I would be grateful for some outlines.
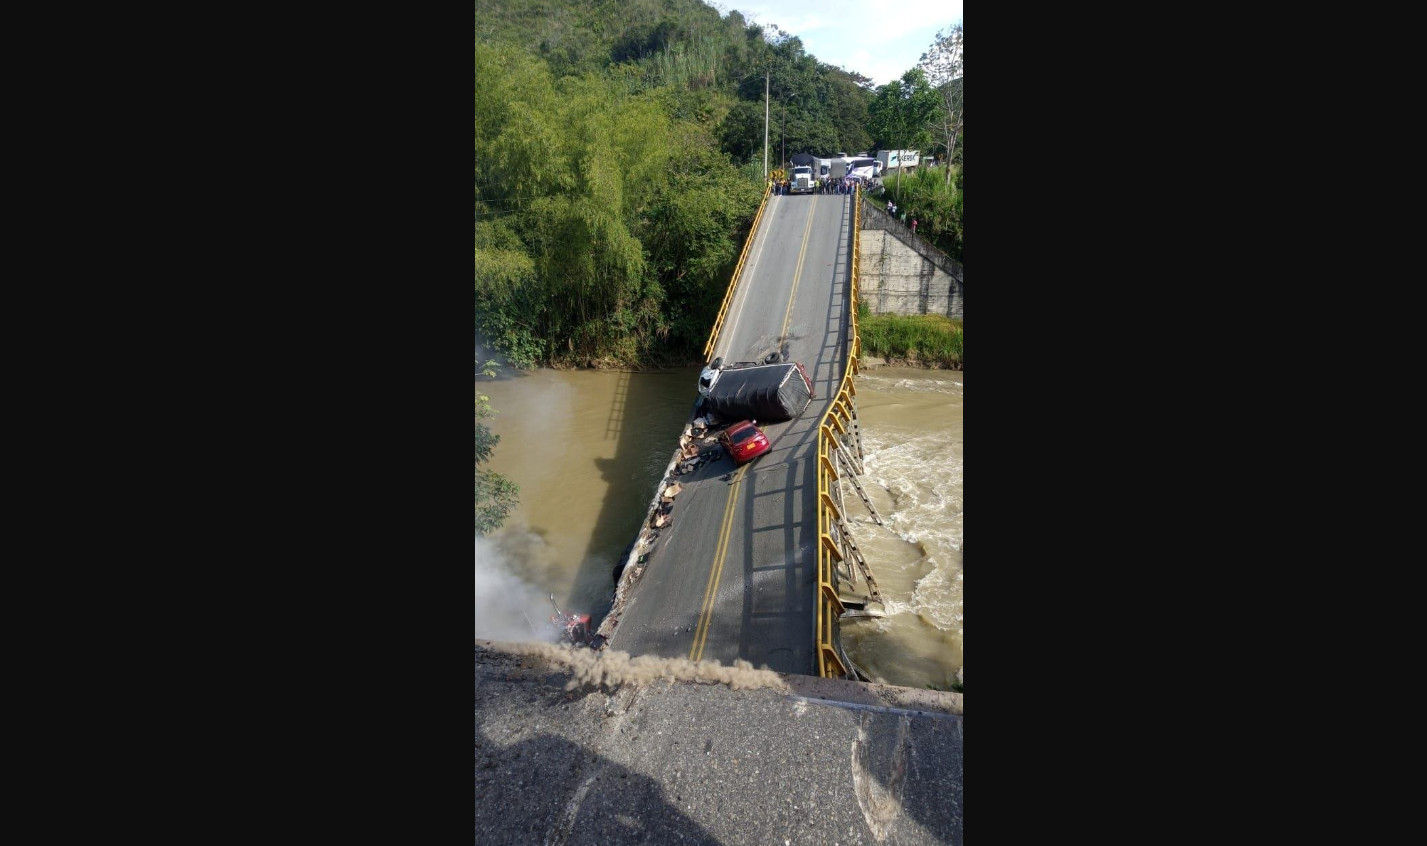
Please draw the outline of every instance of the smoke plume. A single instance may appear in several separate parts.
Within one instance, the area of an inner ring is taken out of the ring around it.
[[[553,610],[546,593],[512,573],[498,544],[488,539],[476,537],[474,552],[474,632],[476,638],[520,642],[556,642],[560,632],[548,622]]]

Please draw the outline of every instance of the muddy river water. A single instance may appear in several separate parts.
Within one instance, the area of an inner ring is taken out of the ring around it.
[[[487,423],[501,439],[488,466],[520,486],[520,503],[497,533],[475,540],[475,635],[496,640],[549,639],[550,593],[561,608],[595,613],[595,625],[613,593],[613,569],[639,528],[694,401],[698,367],[651,372],[565,371],[541,370],[476,381],[476,392],[487,394],[498,415]],[[963,372],[881,367],[866,370],[856,378],[865,457],[862,483],[887,524],[879,528],[850,492],[845,502],[855,533],[886,600],[886,616],[843,622],[843,640],[849,656],[873,680],[904,686],[950,689],[962,667],[962,426]]]

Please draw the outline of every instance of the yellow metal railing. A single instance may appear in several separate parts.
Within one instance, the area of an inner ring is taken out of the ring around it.
[[[849,341],[847,363],[835,399],[819,422],[817,469],[818,561],[817,593],[814,599],[816,609],[815,634],[819,676],[825,678],[846,678],[850,672],[839,656],[835,625],[845,608],[838,595],[834,560],[842,562],[846,554],[840,527],[837,539],[830,533],[834,523],[841,520],[840,510],[831,495],[832,485],[839,475],[830,456],[835,447],[833,425],[846,434],[849,429],[855,395],[853,376],[857,374],[860,355],[860,339],[857,320],[859,298],[861,189],[855,194],[852,236],[849,313]]]
[[[715,344],[741,274],[750,248],[757,235],[758,227],[770,196],[772,183],[768,181],[765,185],[764,194],[730,282],[704,351],[704,356],[706,363]]]

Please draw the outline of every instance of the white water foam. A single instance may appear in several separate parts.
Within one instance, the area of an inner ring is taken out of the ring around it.
[[[960,444],[948,442],[942,435],[927,435],[887,444],[882,437],[864,432],[866,479],[890,494],[893,508],[883,516],[889,531],[922,553],[914,569],[922,574],[913,580],[910,595],[886,595],[888,615],[915,614],[940,631],[962,633],[962,574],[961,569],[963,492],[963,465],[959,455]]]
[[[870,389],[887,391],[902,390],[923,393],[943,393],[959,395],[963,392],[963,381],[959,379],[934,379],[884,378],[868,373],[857,375],[858,384]]]

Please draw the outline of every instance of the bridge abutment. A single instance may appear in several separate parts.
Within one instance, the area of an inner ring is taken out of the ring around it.
[[[914,234],[910,228],[870,202],[865,203],[861,217],[859,274],[861,297],[873,314],[938,314],[957,319],[963,318],[963,269],[961,265]]]

